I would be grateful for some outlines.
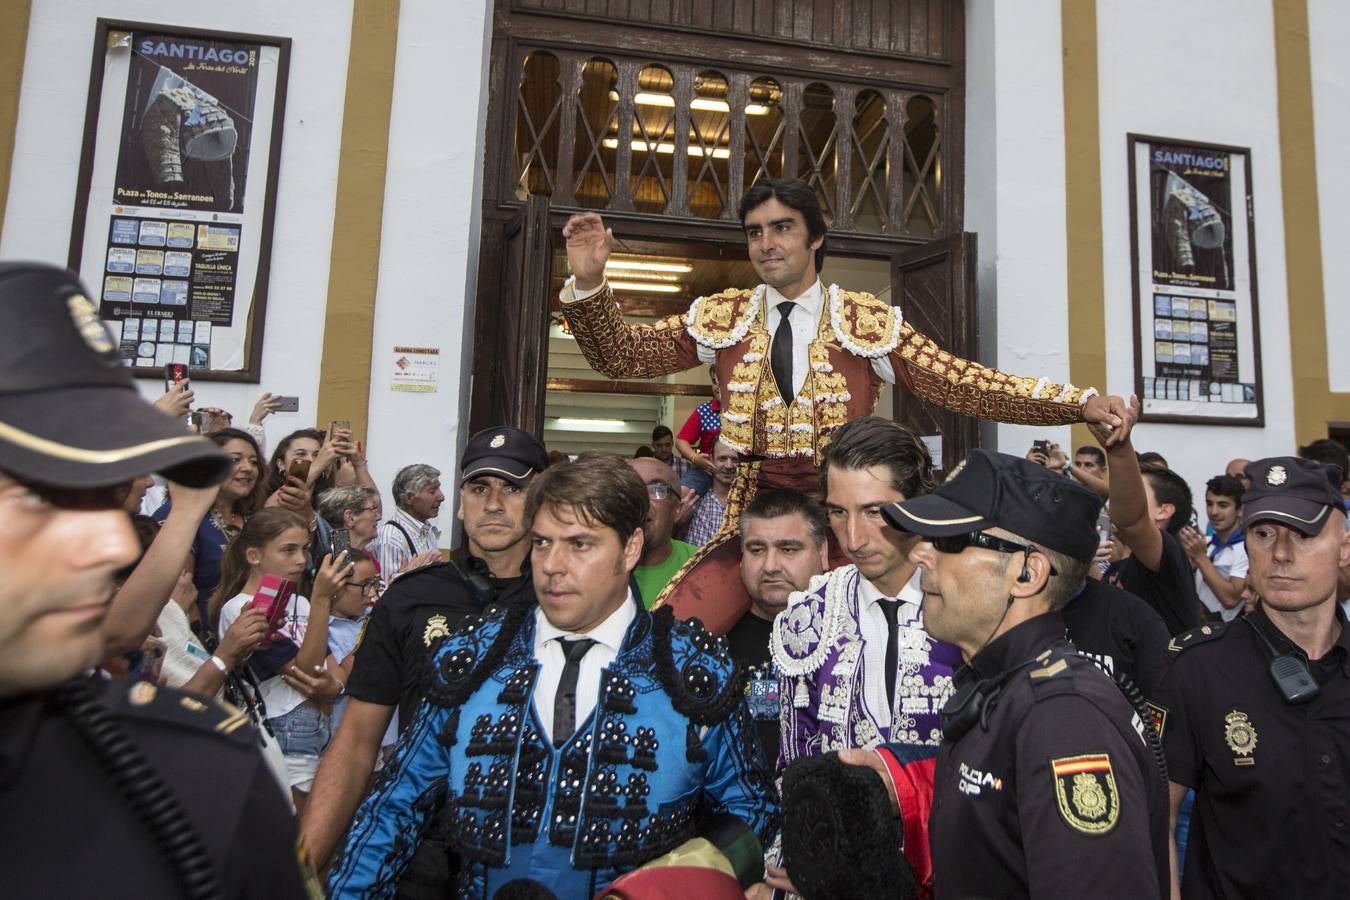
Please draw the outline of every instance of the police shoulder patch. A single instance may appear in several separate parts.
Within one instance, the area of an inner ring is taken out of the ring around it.
[[[1050,761],[1058,809],[1064,822],[1073,830],[1089,835],[1101,835],[1110,832],[1119,820],[1120,800],[1109,755],[1102,753],[1057,758]]]
[[[1175,636],[1170,639],[1167,649],[1169,653],[1174,656],[1190,648],[1213,640],[1221,636],[1225,632],[1228,622],[1219,624],[1206,624]]]

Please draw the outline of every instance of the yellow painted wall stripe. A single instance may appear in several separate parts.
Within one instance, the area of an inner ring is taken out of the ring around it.
[[[399,15],[399,0],[355,0],[344,106],[319,391],[317,422],[322,428],[333,418],[349,419],[357,439],[364,439],[368,416],[375,299],[379,265],[383,206]]]
[[[0,21],[4,21],[4,27],[0,29],[0,231],[3,230],[15,142],[20,96],[31,10],[31,0],[0,0]]]
[[[1065,167],[1069,361],[1071,382],[1082,387],[1093,386],[1103,393],[1107,393],[1106,335],[1105,324],[1097,25],[1095,0],[1061,0],[1065,150]],[[1073,426],[1073,446],[1096,445],[1085,425]]]
[[[1325,301],[1315,145],[1315,130],[1307,0],[1273,0],[1274,26],[1286,274],[1296,440],[1300,445],[1327,435],[1327,422],[1350,422],[1350,393],[1333,393],[1330,389],[1325,320]]]

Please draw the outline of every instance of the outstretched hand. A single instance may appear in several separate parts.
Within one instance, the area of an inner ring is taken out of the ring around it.
[[[614,243],[612,229],[606,228],[600,215],[592,212],[571,216],[563,227],[563,231],[570,268],[576,280],[575,284],[576,290],[584,292],[593,290],[603,284],[605,267]]]
[[[1102,396],[1098,395],[1089,399],[1083,406],[1084,420],[1095,438],[1104,449],[1110,449],[1128,441],[1133,427],[1140,415],[1140,404],[1137,396],[1132,394],[1128,406],[1121,396]]]

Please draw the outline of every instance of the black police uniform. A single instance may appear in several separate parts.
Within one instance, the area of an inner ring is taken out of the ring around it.
[[[1064,640],[1065,626],[1061,614],[1047,613],[1022,622],[992,642],[956,674],[956,692],[944,715],[976,689],[993,696],[979,713],[967,705],[969,731],[945,739],[939,750],[930,827],[936,897],[1161,897],[1168,891],[1167,795],[1158,760],[1145,737],[1147,726],[1105,674]]]
[[[1091,657],[1120,684],[1132,683],[1145,698],[1152,697],[1166,669],[1166,649],[1171,636],[1161,616],[1141,598],[1111,584],[1090,578],[1062,611],[1070,640],[1080,652]]]
[[[1350,628],[1338,609],[1341,635],[1325,657],[1311,661],[1259,609],[1246,618],[1199,628],[1171,641],[1169,670],[1155,701],[1172,782],[1197,790],[1183,869],[1182,894],[1185,898],[1238,897],[1343,898],[1350,894]],[[1279,654],[1291,654],[1305,662],[1321,690],[1316,699],[1297,705],[1288,704],[1269,673],[1271,653],[1254,629],[1259,629]]]
[[[6,863],[0,895],[10,898],[121,897],[167,898],[189,896],[167,844],[178,842],[216,884],[220,898],[299,898],[308,896],[297,850],[297,831],[284,793],[259,751],[258,739],[245,713],[208,700],[138,681],[81,679],[60,689],[0,700],[0,844]],[[153,815],[140,812],[133,796],[149,799],[154,781],[176,798],[180,813],[163,820],[159,835],[150,824]],[[199,839],[194,850],[188,840],[191,834]],[[308,882],[318,890],[311,868]]]
[[[493,578],[485,562],[462,549],[455,552],[449,563],[435,564],[398,577],[384,593],[372,611],[358,643],[353,670],[347,685],[348,695],[365,702],[398,707],[400,728],[412,723],[422,698],[432,647],[436,640],[458,629],[466,619],[481,616],[488,606],[530,605],[535,601],[527,557],[520,576],[509,578]]]

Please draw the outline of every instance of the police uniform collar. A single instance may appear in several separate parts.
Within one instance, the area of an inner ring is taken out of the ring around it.
[[[1259,605],[1248,617],[1249,624],[1256,628],[1274,645],[1278,652],[1292,654],[1308,662],[1307,653],[1295,642],[1289,639],[1269,617]],[[1342,627],[1339,636],[1322,659],[1326,660],[1333,655],[1339,655],[1342,660],[1350,664],[1350,626],[1338,602],[1334,611],[1337,623]]]
[[[0,787],[4,787],[24,769],[23,764],[29,754],[34,739],[36,735],[46,696],[29,694],[0,700]]]
[[[970,661],[969,667],[978,677],[993,678],[1031,659],[1051,646],[1066,639],[1066,626],[1061,612],[1055,611],[1039,615],[1018,624],[991,642]]]
[[[511,581],[518,577],[530,575],[530,555],[527,553],[522,561],[519,576],[513,576],[503,579],[493,575],[486,561],[472,554],[466,542],[459,547],[452,550],[450,556],[451,560],[464,569],[467,574],[478,574],[495,581]]]

